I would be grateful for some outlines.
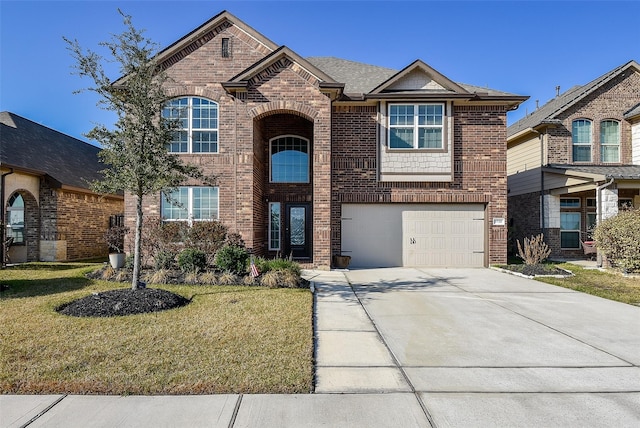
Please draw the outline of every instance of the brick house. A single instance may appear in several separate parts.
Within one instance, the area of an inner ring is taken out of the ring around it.
[[[14,263],[32,261],[67,261],[106,256],[109,249],[102,238],[109,225],[110,216],[120,214],[124,211],[124,199],[122,195],[100,196],[89,189],[88,182],[101,178],[98,172],[104,168],[97,156],[99,148],[36,123],[10,112],[0,112],[0,157],[2,216],[2,243],[8,238],[12,240],[8,251],[9,260]],[[2,245],[2,258],[7,249]]]
[[[633,60],[608,72],[589,83],[569,89],[508,128],[508,209],[514,241],[543,232],[555,258],[583,257],[585,253],[582,242],[591,240],[590,232],[598,222],[616,214],[620,208],[627,206],[640,207],[640,66]]]
[[[506,114],[524,101],[526,97],[454,82],[420,60],[396,70],[329,57],[303,58],[285,46],[278,46],[225,10],[159,53],[158,60],[173,81],[165,87],[169,99],[164,115],[182,119],[183,129],[168,148],[218,177],[215,187],[204,187],[199,183],[186,183],[169,199],[181,201],[177,206],[159,194],[144,201],[145,214],[162,216],[166,221],[216,218],[240,234],[256,255],[291,255],[307,267],[330,268],[333,255],[351,255],[351,266],[362,267],[416,265],[449,266],[481,266],[506,262]],[[135,200],[125,196],[125,221],[131,225],[135,220]]]

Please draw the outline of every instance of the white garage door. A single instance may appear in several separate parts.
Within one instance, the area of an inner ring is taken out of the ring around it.
[[[439,267],[481,267],[485,265],[485,229],[484,206],[479,204],[344,204],[342,208],[342,253],[352,257],[350,266],[355,267],[428,266]]]

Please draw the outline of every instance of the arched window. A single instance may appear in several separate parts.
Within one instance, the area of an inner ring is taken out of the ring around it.
[[[615,163],[620,162],[620,125],[618,121],[612,120],[605,120],[600,123],[600,133],[601,155],[601,162],[606,163]]]
[[[9,199],[7,207],[7,218],[6,223],[7,225],[6,238],[13,238],[13,244],[23,244],[24,242],[25,221],[24,210],[24,201],[22,196],[16,193]]]
[[[179,120],[181,127],[180,131],[176,131],[173,141],[169,144],[168,151],[178,153],[218,153],[218,133],[219,111],[217,103],[203,98],[193,97],[182,97],[168,101],[163,109],[163,117],[173,119]]]
[[[295,136],[281,136],[271,140],[270,145],[271,172],[270,177],[270,181],[276,183],[309,183],[309,141],[305,139]]]
[[[591,162],[592,128],[592,124],[590,120],[584,119],[573,120],[572,127],[573,162]]]

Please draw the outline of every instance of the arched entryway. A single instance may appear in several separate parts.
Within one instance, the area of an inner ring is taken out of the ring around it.
[[[313,121],[297,112],[279,112],[267,113],[254,120],[254,145],[259,173],[253,176],[261,182],[254,186],[254,201],[260,201],[259,208],[254,211],[254,250],[260,254],[273,256],[278,255],[290,257],[303,262],[311,262],[313,254],[313,214],[314,188],[313,177],[314,125]]]
[[[39,218],[39,208],[35,197],[29,192],[25,190],[17,190],[10,195],[6,203],[6,225],[5,236],[9,245],[8,248],[8,262],[15,263],[19,263],[38,260]]]

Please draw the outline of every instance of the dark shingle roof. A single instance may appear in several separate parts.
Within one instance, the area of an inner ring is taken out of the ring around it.
[[[630,67],[640,70],[640,66],[634,60],[629,62],[614,69],[606,73],[583,86],[574,86],[564,93],[551,100],[529,115],[521,119],[508,127],[507,132],[508,137],[514,135],[523,130],[537,126],[546,123],[553,123],[557,122],[556,116],[614,77],[622,71]]]
[[[0,162],[3,166],[21,168],[41,173],[50,177],[58,185],[64,185],[88,189],[88,182],[101,179],[100,170],[105,169],[105,165],[99,162],[97,155],[99,148],[29,120],[10,112],[0,112]]]
[[[348,94],[366,94],[398,72],[398,70],[391,69],[332,57],[309,57],[305,59],[337,81],[345,84],[344,92]]]
[[[338,82],[345,83],[344,93],[349,94],[367,94],[384,82],[388,80],[400,71],[399,70],[361,63],[353,61],[332,57],[309,57],[305,59]],[[484,94],[491,96],[514,96],[512,94],[488,88],[459,83],[458,84],[471,93]]]
[[[613,178],[618,179],[640,179],[640,165],[576,165],[554,164],[550,164],[549,167],[568,171],[572,171],[580,173],[596,174],[601,175],[609,179]]]
[[[638,116],[640,115],[640,103],[625,113],[624,116],[627,119],[629,119],[633,117]]]

